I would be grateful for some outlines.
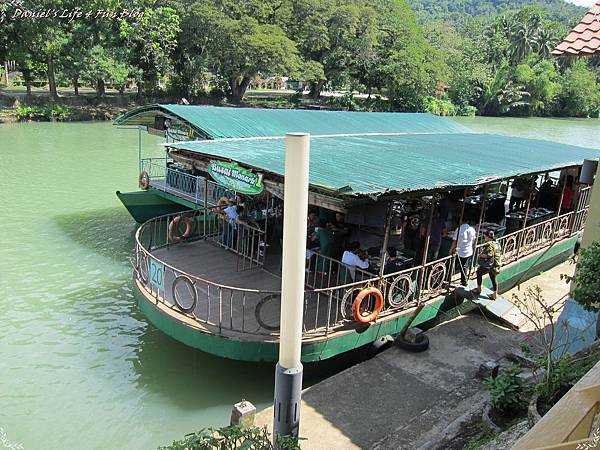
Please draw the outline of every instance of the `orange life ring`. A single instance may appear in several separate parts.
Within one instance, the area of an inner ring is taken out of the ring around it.
[[[146,190],[149,188],[150,182],[148,173],[146,171],[142,171],[139,176],[138,184],[141,189]]]
[[[168,230],[169,240],[176,243],[181,241],[182,239],[186,239],[190,237],[192,233],[192,225],[191,221],[188,217],[177,215],[179,216],[175,216],[169,224]],[[182,218],[186,226],[184,233],[181,235],[177,235],[178,226]]]
[[[383,308],[384,304],[384,299],[380,290],[375,287],[369,287],[361,290],[354,301],[352,306],[353,316],[356,321],[362,323],[369,323],[375,321]],[[376,302],[374,310],[369,315],[363,315],[361,311],[361,306],[363,301],[370,296],[374,294]]]

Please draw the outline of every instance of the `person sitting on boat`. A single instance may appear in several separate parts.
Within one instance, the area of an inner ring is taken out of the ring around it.
[[[384,268],[384,275],[396,273],[409,268],[405,262],[401,261],[398,257],[398,253],[396,247],[388,247],[387,252],[387,256]]]
[[[528,196],[527,187],[526,181],[520,178],[518,178],[513,181],[512,185],[512,189],[511,196],[509,203],[509,210],[518,209],[522,207],[524,203]]]
[[[365,251],[361,249],[360,243],[355,241],[348,244],[347,249],[343,254],[342,258],[342,262],[347,268],[352,279],[355,280],[356,268],[367,269],[369,266],[368,256]]]
[[[488,296],[492,300],[496,300],[497,296],[498,288],[496,277],[499,272],[501,261],[501,249],[499,244],[495,239],[495,233],[491,230],[486,230],[484,233],[485,242],[478,257],[477,282],[477,287],[471,291],[474,295],[480,295],[482,290],[482,280],[484,275],[489,274],[492,285],[492,293]]]
[[[318,216],[316,212],[312,211],[313,212],[309,212],[307,219],[307,249],[313,251],[319,247],[319,243],[318,238],[316,231],[319,221]]]
[[[339,258],[343,253],[345,247],[351,232],[350,226],[346,222],[344,214],[338,212],[335,215],[335,220],[330,223],[330,228],[333,234],[332,253],[335,257]]]

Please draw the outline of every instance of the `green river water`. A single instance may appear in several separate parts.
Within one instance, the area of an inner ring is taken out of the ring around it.
[[[137,131],[117,129],[107,123],[79,123],[67,124],[33,123],[0,125],[1,206],[0,229],[0,447],[21,442],[25,449],[152,449],[203,426],[226,424],[232,404],[244,397],[260,407],[266,406],[273,393],[273,366],[240,363],[209,356],[179,344],[154,329],[137,310],[132,297],[130,257],[136,225],[114,195],[115,190],[137,190]],[[600,148],[600,120],[509,119],[463,118],[458,121],[476,130],[550,139],[572,144]],[[145,146],[159,152],[156,139],[145,136]]]

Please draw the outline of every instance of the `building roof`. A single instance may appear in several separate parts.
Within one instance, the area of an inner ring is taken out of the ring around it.
[[[557,45],[551,54],[558,55],[571,55],[582,56],[600,53],[600,0],[598,0],[584,16],[578,25],[576,25],[563,41]]]
[[[468,132],[467,128],[448,119],[430,114],[412,113],[360,112],[312,110],[240,108],[205,106],[177,105],[170,104],[144,106],[130,110],[115,120],[115,125],[135,125],[154,126],[155,116],[173,117],[183,122],[196,131],[199,136],[208,139],[282,136],[290,132],[306,132],[319,135],[361,133],[443,133]]]
[[[600,151],[546,141],[487,134],[465,133],[413,133],[402,135],[357,135],[311,136],[310,173],[311,186],[335,190],[347,195],[372,194],[426,190],[445,187],[478,185],[485,181],[550,170],[581,164],[584,159],[599,157]],[[167,145],[171,147],[227,160],[232,160],[255,170],[284,175],[284,146],[283,137],[269,138],[208,140],[202,141],[186,141]]]

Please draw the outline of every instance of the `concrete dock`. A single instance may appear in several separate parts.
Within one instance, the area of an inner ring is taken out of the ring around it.
[[[517,348],[524,335],[519,331],[513,331],[483,317],[474,311],[427,331],[431,344],[429,350],[423,353],[410,353],[394,346],[367,361],[349,368],[307,389],[303,394],[300,437],[307,439],[301,442],[302,449],[429,449],[444,448],[440,443],[444,435],[453,432],[453,421],[480,410],[487,397],[483,383],[475,376],[479,367],[484,362],[501,359],[507,352]],[[573,265],[566,262],[522,284],[521,291],[528,285],[538,284],[547,295],[549,301],[556,301],[568,292],[568,285],[560,279],[560,273],[572,273]],[[257,424],[271,426],[273,410],[268,408],[257,415]],[[508,299],[520,290],[515,289],[502,295]]]

